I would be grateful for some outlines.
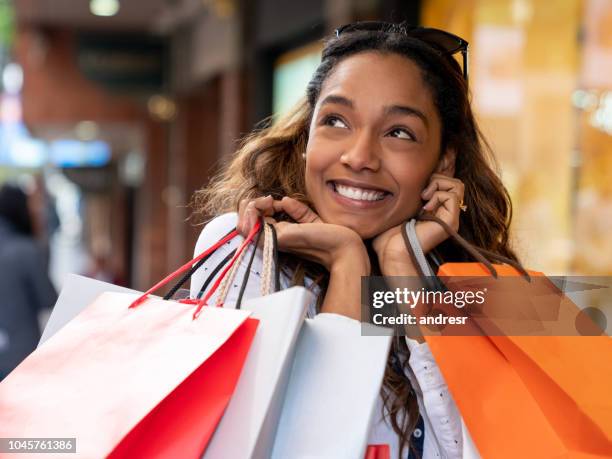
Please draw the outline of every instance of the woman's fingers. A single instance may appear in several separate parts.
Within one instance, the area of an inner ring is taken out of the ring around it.
[[[443,221],[456,231],[459,229],[460,219],[460,205],[464,197],[465,187],[461,180],[441,174],[433,174],[428,185],[423,191],[421,196],[426,202],[422,209],[430,212]],[[438,223],[425,221],[417,222],[417,235],[425,252],[427,252],[449,237],[446,232]]]
[[[432,196],[423,209],[430,212],[443,221],[456,231],[459,229],[459,198],[456,193],[448,191],[435,191]],[[432,249],[449,237],[449,235],[442,226],[435,222],[427,221],[418,221],[416,228],[417,236],[425,253],[429,252]]]
[[[246,221],[245,216],[246,205],[251,201],[247,199],[242,199],[239,204],[238,215],[238,219],[236,227],[237,230],[241,235],[245,236],[244,226]]]
[[[272,196],[267,196],[254,199],[243,199],[239,204],[237,228],[238,232],[245,238],[261,216],[272,216],[274,212],[273,200]]]
[[[240,234],[245,237],[253,227],[260,217],[271,217],[278,212],[284,212],[298,223],[313,223],[322,222],[317,214],[305,204],[295,199],[289,197],[285,197],[281,200],[274,200],[271,195],[254,199],[243,199],[239,204],[237,229]]]
[[[464,195],[464,185],[462,181],[458,179],[440,174],[432,174],[429,185],[423,190],[421,197],[425,200],[429,200],[435,191],[450,191],[455,193],[462,199]]]
[[[286,213],[294,220],[299,223],[310,223],[321,222],[320,217],[311,209],[305,204],[295,199],[285,196],[282,200],[273,202],[274,208],[277,213],[283,211]]]
[[[424,209],[430,211],[436,211],[441,205],[447,212],[452,212],[459,208],[459,197],[456,193],[449,191],[435,191],[430,200],[424,205]],[[456,206],[452,206],[456,203]]]
[[[257,209],[261,211],[262,215],[269,216],[273,215],[274,211],[274,207],[273,206],[274,200],[270,194],[268,196],[257,198],[252,201],[253,206]]]
[[[458,229],[459,223],[459,212],[460,198],[455,192],[447,191],[435,191],[431,198],[422,209],[432,212],[456,230]]]

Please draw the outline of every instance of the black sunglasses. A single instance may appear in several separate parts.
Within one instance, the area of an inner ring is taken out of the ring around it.
[[[460,37],[440,29],[409,25],[405,23],[392,23],[377,21],[364,21],[343,25],[335,30],[336,38],[345,33],[359,31],[372,31],[392,33],[399,33],[416,38],[426,43],[451,58],[456,52],[461,52],[463,61],[462,72],[464,78],[467,83],[468,79],[468,42]]]

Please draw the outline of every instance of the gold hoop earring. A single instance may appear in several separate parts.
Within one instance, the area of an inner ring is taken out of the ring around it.
[[[305,161],[306,159],[306,154],[304,151],[302,154],[302,157]]]

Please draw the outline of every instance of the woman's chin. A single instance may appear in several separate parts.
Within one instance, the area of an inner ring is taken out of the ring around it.
[[[339,225],[344,226],[351,229],[357,233],[363,240],[371,239],[387,230],[388,228],[373,227],[371,224],[371,221],[329,221],[327,223],[335,224]]]

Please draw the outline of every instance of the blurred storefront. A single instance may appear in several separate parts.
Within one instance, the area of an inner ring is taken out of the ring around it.
[[[422,4],[422,21],[431,26],[445,28],[468,39],[471,53],[471,91],[481,125],[498,158],[504,181],[511,191],[514,204],[514,242],[525,264],[548,273],[604,275],[612,274],[612,239],[608,230],[612,219],[612,3],[607,0],[563,0],[552,2],[533,0],[474,0],[459,2],[428,0]]]

